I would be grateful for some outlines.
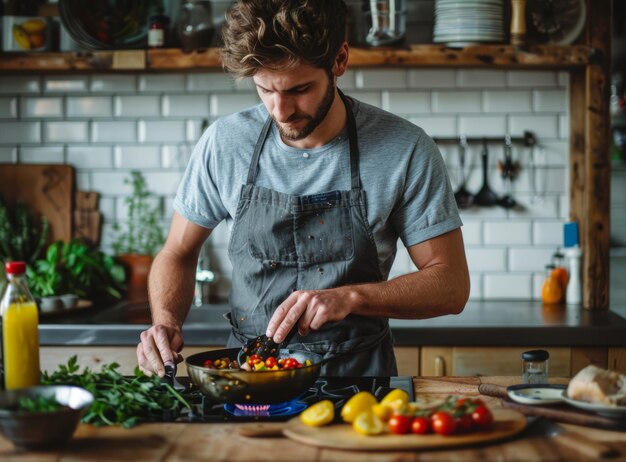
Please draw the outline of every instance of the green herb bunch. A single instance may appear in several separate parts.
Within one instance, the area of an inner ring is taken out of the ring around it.
[[[75,294],[82,298],[97,300],[121,299],[121,286],[125,279],[124,268],[117,263],[113,257],[109,256],[78,239],[73,239],[68,242],[56,241],[49,246],[44,259],[37,260],[27,268],[27,275],[29,286],[33,295],[41,297],[69,293]]]
[[[18,411],[27,412],[55,412],[59,410],[63,407],[56,399],[54,396],[47,397],[43,396],[36,396],[32,398],[28,397],[21,397],[18,401]]]
[[[163,412],[168,411],[177,416],[183,407],[191,408],[185,399],[168,384],[161,380],[158,376],[148,377],[136,367],[134,377],[129,378],[122,375],[117,371],[119,364],[115,363],[106,364],[102,366],[101,372],[95,372],[87,368],[80,372],[76,356],[72,356],[66,365],[60,365],[58,370],[51,373],[44,371],[42,375],[42,383],[52,385],[71,385],[83,387],[92,393],[95,400],[81,421],[96,426],[119,425],[125,428],[130,428],[141,422],[162,420]]]
[[[40,254],[44,247],[49,231],[49,222],[44,215],[39,221],[29,212],[27,207],[23,202],[17,201],[12,209],[0,198],[0,260],[5,263],[9,261],[23,261],[30,265]]]
[[[161,212],[160,207],[152,207],[149,202],[150,195],[145,179],[140,171],[131,171],[131,177],[124,180],[125,184],[131,184],[133,193],[124,199],[128,209],[128,220],[124,230],[117,222],[113,228],[118,234],[116,239],[112,246],[117,255],[126,254],[154,255],[164,241],[164,235],[159,223]]]

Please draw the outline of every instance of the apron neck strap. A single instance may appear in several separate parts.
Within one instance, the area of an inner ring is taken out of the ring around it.
[[[350,154],[351,178],[351,189],[360,189],[359,153],[356,123],[352,109],[351,103],[341,90],[337,89],[346,109],[347,121],[347,127],[349,140]]]
[[[360,189],[359,153],[356,124],[353,112],[349,101],[342,91],[338,89],[338,93],[342,100],[346,109],[347,121],[347,128],[349,140],[350,151],[351,185],[351,189]],[[249,168],[247,180],[247,184],[253,185],[258,171],[258,164],[262,149],[272,124],[272,117],[268,116],[257,140]]]

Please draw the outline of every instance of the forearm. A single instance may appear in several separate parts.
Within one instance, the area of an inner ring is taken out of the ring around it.
[[[153,263],[149,277],[149,294],[153,326],[159,324],[181,328],[191,306],[194,291],[195,279],[195,271],[197,263],[197,257],[192,256],[182,257],[164,248],[156,257]]]
[[[341,287],[335,290],[345,291],[353,314],[382,316],[391,318],[414,319],[420,319],[434,317],[446,314],[457,314],[462,311],[469,294],[469,276],[464,268],[454,270],[446,265],[435,265],[419,271],[400,276],[384,282]]]

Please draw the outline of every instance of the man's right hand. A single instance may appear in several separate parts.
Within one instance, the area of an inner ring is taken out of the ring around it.
[[[141,341],[137,347],[137,359],[140,370],[149,376],[156,374],[162,378],[165,374],[164,364],[169,362],[173,364],[179,362],[183,359],[178,353],[184,347],[184,342],[180,328],[162,325],[155,325],[140,334]]]

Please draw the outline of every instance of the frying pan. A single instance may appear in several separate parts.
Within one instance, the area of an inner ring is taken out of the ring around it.
[[[204,361],[225,358],[237,361],[241,348],[232,348],[209,351],[195,354],[186,358],[186,365],[190,379],[203,393],[219,403],[236,404],[274,404],[288,401],[300,395],[315,383],[320,374],[321,368],[330,358],[324,359],[319,354],[290,349],[279,349],[277,359],[292,357],[302,364],[308,359],[313,364],[297,369],[270,371],[247,371],[239,369],[218,369],[203,367]]]

